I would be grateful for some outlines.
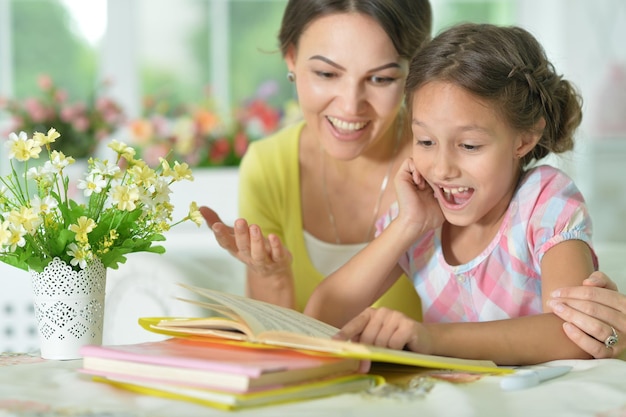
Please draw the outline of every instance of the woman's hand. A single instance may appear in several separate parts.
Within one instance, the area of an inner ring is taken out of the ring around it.
[[[237,219],[233,227],[226,226],[215,211],[207,207],[203,206],[198,209],[214,233],[217,241],[221,247],[229,251],[231,255],[243,262],[255,273],[266,276],[272,276],[284,274],[291,274],[291,254],[283,245],[278,236],[271,234],[265,239],[260,228],[256,225],[249,225],[245,219]]]
[[[563,328],[568,337],[583,350],[596,358],[615,358],[626,354],[626,295],[617,292],[617,286],[608,276],[598,271],[593,273],[585,280],[581,286],[557,289],[551,294],[552,298],[547,302],[555,314],[565,321]],[[607,339],[611,335],[614,329],[618,337],[618,342],[611,347],[604,346]]]
[[[404,349],[422,353],[429,353],[430,336],[425,327],[418,322],[397,311],[385,308],[373,308],[369,307],[342,327],[339,333],[333,337],[337,340],[349,340],[356,342],[399,350]]]

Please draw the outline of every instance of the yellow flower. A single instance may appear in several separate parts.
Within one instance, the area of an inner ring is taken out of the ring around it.
[[[96,226],[96,222],[92,219],[85,216],[81,216],[77,221],[77,224],[73,224],[69,226],[69,230],[76,234],[76,241],[83,243],[89,242],[87,236]]]
[[[39,217],[37,213],[30,207],[20,206],[19,211],[15,210],[11,211],[8,215],[8,220],[15,226],[22,226],[27,233],[33,233],[37,227],[41,224],[42,221]]]
[[[39,145],[46,145],[55,142],[56,139],[61,136],[54,128],[50,128],[47,134],[44,134],[39,132],[35,132],[33,136],[33,139],[39,143]]]
[[[133,177],[134,181],[137,186],[143,186],[150,187],[155,183],[156,179],[156,172],[147,165],[143,164],[144,165],[134,165],[129,171]]]
[[[114,140],[107,146],[114,151],[121,157],[125,159],[130,161],[134,159],[134,154],[135,156],[136,150],[122,142]]]
[[[195,201],[190,204],[190,205],[188,217],[189,219],[199,226],[201,226],[202,222],[203,222],[203,218],[200,212],[199,212],[197,203]]]
[[[9,150],[8,155],[9,158],[14,158],[17,160],[22,162],[27,161],[32,158],[39,158],[39,155],[42,149],[36,141],[28,138],[27,134],[24,132],[20,132],[18,137],[13,131],[9,136],[9,140],[7,145]]]
[[[124,211],[133,211],[136,207],[136,202],[139,198],[139,193],[136,188],[122,185],[117,185],[113,191],[111,197],[114,202],[117,203],[117,208]]]
[[[8,244],[10,240],[11,236],[11,232],[9,230],[10,223],[9,222],[5,220],[6,221],[0,222],[0,250],[1,252],[1,248]]]
[[[171,170],[171,175],[175,181],[180,181],[185,179],[188,180],[193,180],[192,172],[187,163],[180,164],[177,160],[172,171]]]

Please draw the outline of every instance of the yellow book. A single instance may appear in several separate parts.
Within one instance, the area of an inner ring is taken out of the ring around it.
[[[512,372],[510,368],[498,367],[494,362],[486,360],[473,360],[422,354],[406,351],[390,349],[332,339],[339,329],[294,310],[241,296],[189,285],[180,285],[211,302],[181,299],[222,315],[213,317],[197,318],[140,318],[138,323],[148,330],[158,333],[181,337],[199,337],[246,344],[251,346],[268,347],[285,347],[373,361],[422,367],[484,373],[500,374]]]
[[[137,393],[184,401],[229,411],[245,408],[262,406],[306,400],[345,393],[364,391],[384,382],[382,377],[364,374],[354,374],[345,376],[333,377],[275,389],[270,389],[252,393],[236,393],[192,387],[187,386],[136,380],[117,377],[93,377],[96,381],[110,384],[119,388],[129,390]]]

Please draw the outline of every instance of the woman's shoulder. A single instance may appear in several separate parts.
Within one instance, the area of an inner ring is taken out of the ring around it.
[[[291,152],[292,150],[297,148],[298,139],[304,125],[303,121],[284,127],[267,137],[251,142],[248,148],[247,152],[276,155],[278,153]]]

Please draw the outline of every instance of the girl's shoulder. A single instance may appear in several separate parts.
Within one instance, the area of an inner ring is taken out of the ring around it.
[[[518,200],[528,203],[535,202],[539,203],[544,202],[548,199],[559,198],[567,199],[574,198],[578,200],[582,200],[582,196],[578,188],[570,176],[558,168],[548,165],[540,165],[526,171],[520,181],[516,194]]]

